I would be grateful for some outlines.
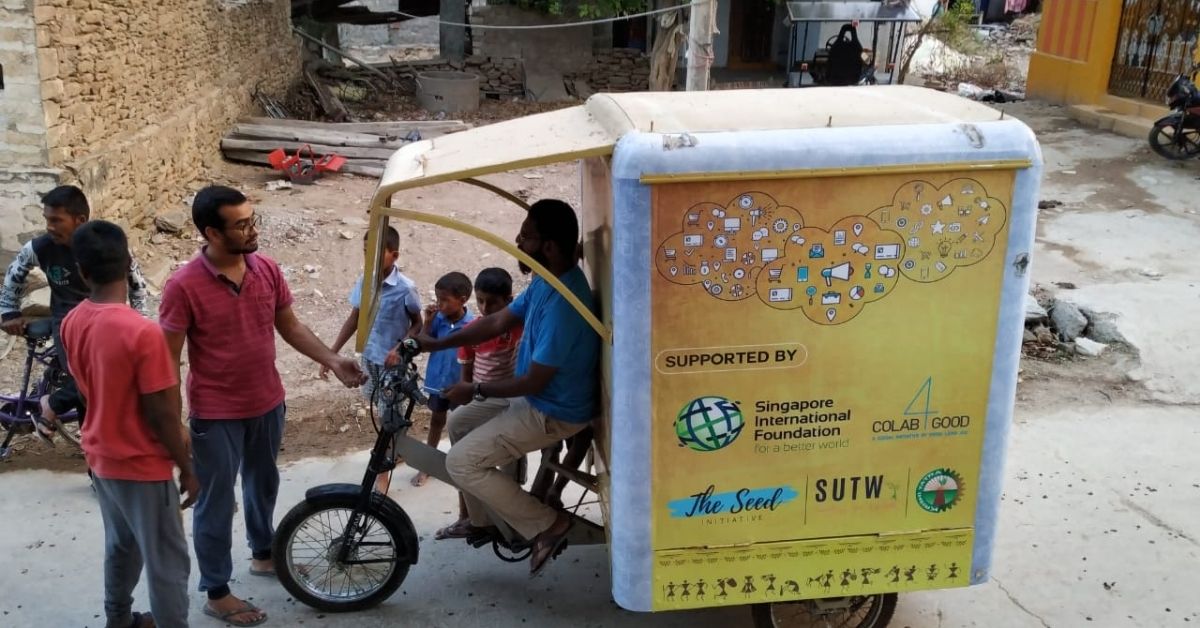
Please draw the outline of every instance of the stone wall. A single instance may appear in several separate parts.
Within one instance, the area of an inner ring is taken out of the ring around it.
[[[481,55],[474,55],[461,62],[451,62],[439,59],[411,61],[400,65],[381,64],[374,66],[386,72],[393,71],[410,77],[414,72],[437,71],[462,71],[480,75],[480,89],[481,97],[525,97],[524,65],[522,60],[513,58],[494,58]]]
[[[123,0],[115,2],[88,0],[34,0],[37,50],[46,123],[49,165],[64,170],[64,180],[78,183],[88,194],[97,216],[135,224],[186,195],[184,187],[219,159],[219,139],[238,118],[255,109],[251,95],[258,84],[265,93],[281,96],[299,75],[299,47],[290,30],[290,0]]]
[[[592,61],[593,50],[611,49],[612,31],[610,24],[543,29],[521,30],[503,30],[473,29],[471,33],[475,53],[489,57],[522,59],[526,65],[536,63],[538,67],[566,72],[587,67]],[[470,22],[474,25],[526,26],[580,21],[570,2],[563,2],[563,17],[557,17],[513,5],[497,4],[472,8]]]
[[[591,64],[579,71],[565,75],[564,79],[580,98],[587,95],[578,92],[582,89],[572,83],[585,82],[592,92],[613,92],[646,91],[648,87],[648,80],[650,69],[650,61],[647,55],[636,49],[613,49],[597,52]]]
[[[34,24],[33,0],[0,0],[0,71],[3,77],[3,86],[0,90],[0,265],[6,265],[19,247],[41,223],[39,196],[55,185],[56,172],[47,168],[46,128],[41,98]]]

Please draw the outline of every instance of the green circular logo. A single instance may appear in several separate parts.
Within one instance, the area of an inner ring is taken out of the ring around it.
[[[963,490],[963,483],[961,477],[953,470],[946,468],[941,468],[932,471],[923,476],[917,484],[915,495],[918,505],[923,509],[932,513],[941,513],[953,507],[961,497]]]
[[[744,426],[744,418],[738,406],[733,402],[722,397],[706,396],[694,400],[685,405],[678,414],[674,424],[676,434],[681,444],[695,451],[714,451],[725,447],[732,443],[741,432]]]

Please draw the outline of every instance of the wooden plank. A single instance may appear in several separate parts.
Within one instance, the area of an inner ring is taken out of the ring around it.
[[[339,171],[342,172],[375,177],[381,177],[384,170],[385,162],[379,160],[363,159],[348,159]],[[223,154],[227,160],[260,165],[269,165],[266,153],[243,150],[224,150]]]
[[[351,119],[349,112],[333,92],[309,70],[305,69],[303,72],[303,76],[316,93],[320,105],[326,115],[337,121],[345,121]]]
[[[237,124],[233,128],[229,136],[241,136],[245,138],[255,138],[294,141],[341,147],[354,146],[369,148],[386,148],[397,149],[407,143],[398,139],[391,140],[375,135],[362,133],[327,131],[315,129],[296,129],[267,125],[245,124]]]
[[[299,149],[306,143],[293,141],[275,140],[249,139],[236,137],[227,137],[221,140],[221,150],[248,150],[258,152],[270,152],[281,147],[290,154]],[[321,156],[332,153],[348,158],[361,158],[383,160],[389,159],[395,150],[386,148],[341,147],[309,144],[316,155]]]
[[[472,126],[460,120],[430,121],[399,121],[353,122],[337,123],[290,119],[282,119],[263,117],[250,117],[241,119],[240,123],[248,124],[287,127],[294,129],[307,129],[326,130],[336,132],[349,132],[402,137],[412,130],[419,130],[423,137],[433,137],[432,133],[452,133],[469,129]]]

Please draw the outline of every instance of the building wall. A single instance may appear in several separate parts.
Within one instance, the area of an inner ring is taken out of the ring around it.
[[[41,98],[34,24],[34,0],[0,0],[0,71],[3,77],[3,87],[0,91],[0,263],[5,265],[20,246],[42,223],[38,195],[54,186],[57,172],[47,167],[46,127]]]
[[[1121,2],[1114,0],[1046,0],[1043,7],[1043,16],[1037,43],[1037,50],[1031,57],[1027,83],[1027,93],[1030,97],[1062,104],[1098,104],[1106,95],[1121,16]]]
[[[477,29],[472,31],[475,54],[495,58],[518,58],[523,60],[527,70],[534,66],[563,72],[582,70],[593,61],[593,50],[611,47],[612,35],[611,26],[583,26],[529,30],[499,30]],[[565,2],[563,16],[557,17],[507,4],[471,7],[471,24],[522,26],[581,21]]]
[[[46,124],[49,165],[64,170],[64,180],[79,184],[88,194],[97,216],[135,224],[184,197],[186,185],[219,159],[219,139],[238,118],[256,109],[252,97],[256,84],[265,92],[280,97],[299,75],[299,46],[291,32],[290,0],[130,0],[120,3],[102,3],[86,0],[35,0],[36,40]]]

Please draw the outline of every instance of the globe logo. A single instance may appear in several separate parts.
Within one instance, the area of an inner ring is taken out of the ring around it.
[[[736,439],[744,427],[744,419],[739,407],[733,402],[722,397],[706,396],[691,401],[680,410],[675,421],[675,432],[682,445],[696,451],[713,451],[726,447]]]

